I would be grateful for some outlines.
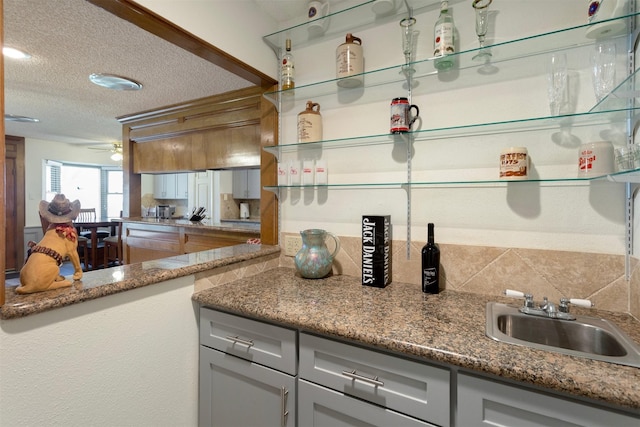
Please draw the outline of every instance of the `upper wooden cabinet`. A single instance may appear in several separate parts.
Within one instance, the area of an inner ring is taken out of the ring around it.
[[[117,118],[123,125],[123,136],[131,151],[133,173],[146,173],[196,171],[200,170],[260,166],[261,144],[261,103],[266,102],[262,96],[264,90],[259,87],[251,87],[160,109]]]

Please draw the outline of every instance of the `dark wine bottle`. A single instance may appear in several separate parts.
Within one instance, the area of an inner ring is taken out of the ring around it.
[[[426,245],[422,249],[422,291],[426,293],[436,294],[439,293],[440,258],[440,251],[438,246],[434,240],[434,223],[428,223],[428,237]]]

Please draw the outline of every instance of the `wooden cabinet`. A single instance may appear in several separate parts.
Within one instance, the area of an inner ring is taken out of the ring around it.
[[[587,427],[616,426],[635,426],[640,425],[640,418],[597,407],[591,404],[567,400],[562,398],[475,376],[459,373],[457,377],[457,384],[458,408],[456,420],[456,424],[460,426],[503,426],[507,427],[536,426],[557,426],[578,425]]]
[[[273,426],[292,427],[296,425],[296,331],[230,315],[201,307],[200,316],[200,343],[199,426]]]
[[[118,118],[123,125],[123,132],[131,148],[133,173],[161,173],[165,171],[194,171],[212,169],[253,167],[260,166],[261,129],[262,113],[262,87],[251,87],[156,110]]]
[[[313,400],[319,399],[322,406],[327,406],[334,415],[326,418],[328,424],[334,421],[348,422],[348,417],[367,419],[373,413],[381,413],[381,418],[373,417],[373,425],[426,425],[427,422],[442,426],[450,426],[450,370],[421,363],[379,352],[307,334],[300,333],[300,378],[322,386],[320,389],[304,388],[305,392],[299,396],[300,415],[313,418],[313,413],[318,410],[318,404],[303,400],[307,396]],[[334,392],[354,398],[353,412],[343,410],[345,399],[338,398]],[[299,425],[311,425],[304,421]],[[335,408],[331,406],[340,401]],[[396,417],[399,421],[391,422]],[[364,406],[362,401],[369,403]]]
[[[260,169],[239,169],[233,171],[233,195],[234,199],[260,199]]]
[[[149,219],[149,222],[123,222],[123,252],[125,263],[128,264],[147,261],[211,249],[241,244],[252,238],[257,238],[261,235],[259,231],[231,231],[210,227],[193,227],[179,224],[171,225],[163,225],[163,220]]]
[[[188,174],[184,173],[179,174],[164,174],[154,175],[154,198],[159,199],[188,199]]]

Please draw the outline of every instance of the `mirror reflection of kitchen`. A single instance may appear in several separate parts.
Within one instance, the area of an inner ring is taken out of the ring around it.
[[[210,225],[219,223],[232,222],[252,223],[259,224],[260,220],[260,168],[255,168],[177,173],[155,174],[143,174],[141,187],[142,197],[142,213],[144,217],[168,219],[189,220],[196,213],[204,217],[202,221]]]

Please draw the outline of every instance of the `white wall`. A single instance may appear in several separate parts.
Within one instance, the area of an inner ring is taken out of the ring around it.
[[[121,162],[116,162],[110,159],[112,152],[92,150],[84,146],[75,146],[58,142],[27,138],[25,142],[25,227],[40,227],[40,220],[38,214],[38,206],[44,195],[44,164],[46,160],[108,166],[121,166]]]
[[[197,309],[191,301],[194,279],[190,276],[23,318],[0,321],[0,347],[3,353],[0,362],[0,425],[5,426],[162,426],[197,426],[197,406],[198,332]]]

